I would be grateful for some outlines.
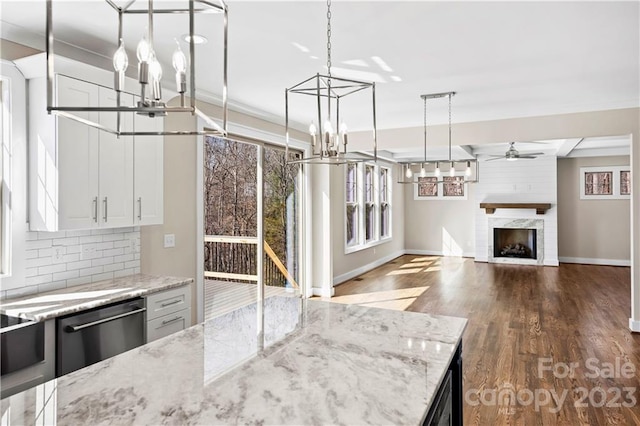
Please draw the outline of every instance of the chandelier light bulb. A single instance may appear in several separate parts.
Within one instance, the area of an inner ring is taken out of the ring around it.
[[[455,176],[455,172],[456,172],[454,165],[454,164],[452,161],[451,164],[449,174],[451,177]]]
[[[187,61],[186,57],[181,48],[179,44],[176,39],[176,45],[177,45],[176,49],[173,54],[172,59],[172,64],[177,74],[178,73],[186,73],[187,67]]]
[[[334,131],[332,124],[330,120],[326,120],[324,124],[324,130],[325,134],[332,135],[333,135]]]
[[[420,177],[426,177],[426,170],[425,165],[426,164],[422,163],[420,173]]]
[[[315,153],[317,128],[314,122],[312,121],[309,126],[310,141],[311,143],[312,149]]]
[[[153,51],[152,50],[149,60],[149,74],[152,81],[160,81],[162,77],[163,71],[162,73],[162,68]]]
[[[162,73],[162,68],[153,51],[152,50],[149,59],[148,74],[149,72],[149,79],[152,85],[153,94],[153,98],[158,102],[161,98],[161,82],[163,71]]]
[[[125,49],[124,44],[122,39],[120,39],[119,47],[114,54],[113,58],[113,62],[114,70],[118,72],[123,72],[127,70],[128,64],[128,56]]]
[[[470,175],[471,177],[471,168],[469,160],[466,165],[466,168],[465,175],[469,177]]]
[[[333,145],[333,135],[334,131],[331,123],[330,120],[326,120],[324,124],[324,142],[326,151],[329,152],[331,149]]]
[[[340,133],[342,141],[342,143],[344,147],[344,153],[346,153],[347,149],[346,147],[348,142],[347,131],[348,131],[347,126],[345,122],[342,122],[340,126]]]
[[[411,179],[413,175],[410,164],[409,166],[408,164],[406,170],[405,175],[407,179]]]
[[[440,171],[439,164],[440,163],[436,162],[436,166],[435,171],[434,173],[436,177],[439,177],[440,175]]]
[[[186,78],[187,60],[177,40],[175,40],[177,47],[173,54],[172,59],[172,64],[176,72],[175,76],[176,82],[176,86],[178,93],[183,94],[186,92],[187,85],[186,84]]]
[[[145,34],[140,41],[137,46],[136,55],[139,62],[149,62],[150,56],[152,52],[152,49]]]

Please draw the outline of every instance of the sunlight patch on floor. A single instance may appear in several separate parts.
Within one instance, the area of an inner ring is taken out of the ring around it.
[[[426,261],[424,262],[407,263],[400,266],[401,269],[408,268],[419,267],[428,266],[432,265],[433,262],[429,261]]]
[[[391,271],[386,274],[387,276],[400,275],[413,274],[418,273],[422,271],[422,268],[414,268],[410,269],[399,269]]]
[[[332,297],[329,301],[338,303],[359,305],[371,307],[376,307],[388,309],[403,310],[407,309],[413,302],[429,288],[429,286],[416,287],[408,288],[356,294]]]
[[[432,261],[437,260],[440,258],[436,256],[427,256],[425,257],[417,257],[411,260],[411,262],[415,262]]]
[[[441,271],[441,267],[439,266],[433,266],[426,269],[425,272],[432,272]]]

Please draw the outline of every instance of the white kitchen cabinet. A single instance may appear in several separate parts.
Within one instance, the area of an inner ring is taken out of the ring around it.
[[[133,136],[122,136],[118,137],[105,131],[99,131],[99,184],[100,216],[98,222],[100,226],[115,227],[124,227],[133,225],[133,152]],[[99,87],[99,106],[117,106],[116,92],[110,89]],[[113,113],[101,113],[99,115],[99,123],[113,129],[117,128],[117,115]],[[122,112],[121,117],[123,129],[131,130],[133,126],[133,119],[132,114]],[[133,95],[121,93],[121,104],[128,105],[133,105]]]
[[[32,158],[35,154],[36,167],[31,168],[31,174],[36,174],[31,186],[31,230],[54,231],[60,229],[83,229],[97,226],[99,186],[98,164],[99,160],[99,130],[69,119],[47,114],[45,101],[33,108],[34,98],[44,101],[45,79],[37,79],[37,82],[30,81],[29,88],[32,107],[30,117],[30,147]],[[77,105],[82,106],[97,105],[99,94],[98,86],[62,76],[57,76],[58,100],[61,106]],[[78,112],[79,117],[97,121],[98,113]],[[42,126],[42,122],[48,122],[50,126]]]
[[[71,119],[46,113],[46,80],[42,77],[29,79],[30,118],[30,177],[30,229],[40,231],[124,227],[135,225],[161,224],[163,219],[163,136],[116,136],[108,132],[99,130]],[[59,106],[116,106],[116,92],[112,89],[62,75],[56,75],[55,95]],[[164,129],[162,117],[152,119],[131,113],[121,113],[123,130],[133,130],[136,125],[140,130],[157,131]],[[73,112],[78,116],[104,125],[116,129],[116,114],[103,112]],[[134,96],[123,92],[121,98],[122,105],[134,105]]]
[[[173,313],[148,321],[146,331],[146,341],[147,343],[169,335],[189,327],[191,322],[191,309],[184,309],[177,312]]]
[[[152,294],[146,297],[146,316],[147,320],[146,331],[146,341],[149,342],[179,331],[191,326],[191,285],[183,286]]]
[[[134,141],[134,224],[141,225],[163,224],[163,168],[164,136],[135,136]],[[164,127],[164,120],[160,117],[151,118],[136,114],[134,122],[136,132],[144,131],[151,132],[163,131]]]

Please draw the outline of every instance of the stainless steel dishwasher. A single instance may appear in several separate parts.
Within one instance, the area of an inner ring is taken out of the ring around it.
[[[143,298],[137,298],[58,318],[56,326],[57,343],[56,360],[56,376],[58,377],[129,350],[144,344],[145,306]]]

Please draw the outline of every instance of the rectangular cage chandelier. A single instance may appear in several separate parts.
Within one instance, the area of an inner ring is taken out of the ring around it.
[[[369,82],[332,76],[331,71],[331,0],[327,0],[327,74],[319,73],[285,90],[285,143],[287,153],[289,149],[289,139],[290,121],[289,117],[290,105],[290,95],[305,95],[315,97],[314,104],[316,111],[310,114],[309,134],[311,149],[311,154],[299,159],[288,161],[288,163],[323,164],[335,165],[368,161],[377,161],[377,136],[375,82]],[[372,156],[348,151],[348,133],[347,126],[341,114],[341,99],[371,89],[372,115]]]
[[[54,23],[53,0],[46,0],[46,71],[47,111],[52,114],[68,118],[98,129],[120,136],[162,136],[207,135],[227,136],[228,105],[227,92],[227,67],[228,9],[224,0],[186,0],[167,2],[158,2],[154,7],[154,0],[130,0],[119,6],[112,0],[103,0],[114,12],[114,21],[117,25],[118,37],[113,57],[114,77],[113,89],[116,94],[116,106],[89,106],[57,105],[54,87],[55,82]],[[222,15],[223,51],[222,126],[196,106],[195,46],[199,37],[195,30],[195,15]],[[180,99],[178,106],[167,105],[161,98],[162,67],[154,49],[154,19],[158,14],[174,19],[187,14],[188,28],[181,37],[188,45],[188,57],[184,53],[176,37],[177,46],[172,56],[172,64],[175,71],[176,90]],[[124,16],[147,15],[147,26],[141,40],[137,44],[136,55],[138,62],[137,82],[139,86],[139,92],[134,95],[141,97],[134,105],[124,105],[120,96],[125,92],[125,71],[130,63],[123,39]],[[175,113],[195,115],[202,119],[207,127],[203,130],[137,131],[123,129],[122,113],[133,113],[153,118]],[[77,113],[90,113],[93,112],[116,114],[115,129],[83,117]],[[185,95],[189,96],[189,103],[186,102]]]

